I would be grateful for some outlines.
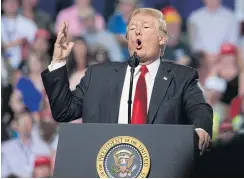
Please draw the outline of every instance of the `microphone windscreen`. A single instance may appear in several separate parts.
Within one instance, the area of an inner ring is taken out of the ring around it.
[[[133,55],[134,56],[131,56],[128,63],[130,67],[135,68],[139,65],[140,59],[137,55],[135,51]]]

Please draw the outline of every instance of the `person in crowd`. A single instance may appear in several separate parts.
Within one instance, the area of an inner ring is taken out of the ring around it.
[[[227,86],[226,90],[221,99],[221,102],[229,106],[231,102],[239,93],[239,89],[241,85],[240,77],[241,71],[240,67],[238,65],[237,46],[236,46],[233,44],[228,43],[224,43],[221,47],[221,53],[218,64],[216,66],[218,75],[222,78],[226,80],[227,84]]]
[[[75,0],[75,4],[72,6],[68,8],[62,10],[57,16],[55,27],[57,33],[63,21],[64,22],[65,21],[69,23],[70,27],[68,32],[70,36],[80,36],[85,33],[86,30],[83,23],[83,17],[86,16],[89,11],[89,10],[91,7],[90,0]],[[96,12],[95,19],[96,28],[99,29],[104,29],[105,25],[105,21],[102,15]]]
[[[185,65],[189,65],[190,63],[190,50],[187,45],[181,40],[181,28],[182,20],[179,13],[178,13],[176,9],[170,6],[166,6],[168,7],[165,7],[161,10],[165,18],[165,20],[167,24],[169,40],[168,40],[166,49],[164,53],[163,57],[165,60],[169,60],[179,64]]]
[[[59,127],[58,129],[57,123],[52,117],[50,107],[47,96],[48,95],[44,94],[42,103],[43,103],[41,110],[40,110],[38,118],[39,120],[34,122],[32,135],[38,140],[43,142],[43,146],[44,145],[50,150],[50,154],[52,157],[52,153],[54,149],[56,149],[58,133]]]
[[[231,122],[234,131],[242,133],[244,132],[244,96],[239,95],[239,96],[236,97],[231,101],[229,113],[227,120]]]
[[[17,69],[23,58],[26,57],[26,52],[28,48],[28,44],[32,44],[34,40],[37,29],[37,27],[34,22],[18,14],[19,4],[19,0],[3,0],[2,5],[4,14],[3,15],[1,19],[1,29],[2,47],[6,53],[4,55],[9,61],[11,65],[14,69]]]
[[[19,111],[23,110],[23,108],[27,108],[33,115],[35,120],[39,120],[39,116],[38,112],[41,110],[43,98],[43,94],[45,93],[43,84],[41,78],[41,71],[48,65],[48,61],[42,56],[40,56],[34,53],[30,53],[29,57],[27,61],[27,70],[26,74],[20,74],[20,75],[16,81],[13,92],[11,96],[11,102],[10,104],[15,113]]]
[[[46,29],[50,32],[48,33],[54,34],[54,25],[50,16],[45,12],[40,9],[37,8],[37,4],[39,0],[22,0],[20,12],[20,14],[27,18],[31,20],[37,25],[38,29]]]
[[[117,62],[121,62],[125,61],[122,52],[118,43],[115,37],[112,33],[105,30],[99,30],[96,28],[95,19],[95,13],[94,9],[91,8],[87,14],[88,15],[84,16],[83,21],[84,25],[87,30],[83,37],[87,43],[88,47],[89,50],[93,51],[97,51],[99,47],[103,47],[108,53],[109,57],[109,61]]]
[[[55,120],[53,120],[51,113],[45,113],[48,111],[42,111],[40,114],[40,119],[38,127],[39,127],[39,131],[41,139],[42,140],[49,146],[53,145],[52,144],[52,143],[57,135],[57,124]]]
[[[49,45],[51,37],[51,34],[45,29],[38,29],[37,33],[36,33],[34,42],[32,46],[32,51],[46,59],[46,60],[50,62],[51,60],[51,58],[48,51],[49,51],[50,45]]]
[[[18,134],[18,138],[12,139],[8,141],[2,143],[2,154],[1,175],[2,177],[6,177],[12,174],[21,177],[27,178],[32,176],[33,166],[35,158],[38,155],[50,155],[50,152],[46,145],[44,145],[42,141],[38,140],[32,135],[33,125],[33,121],[32,117],[30,113],[26,111],[23,111],[17,115],[16,123],[17,127]]]
[[[72,89],[73,90],[79,82],[80,80],[84,75],[88,65],[88,49],[86,41],[81,37],[74,37],[73,40],[75,43],[75,45],[72,51],[72,58],[69,62],[68,64],[69,74],[70,89]]]
[[[219,129],[219,133],[217,137],[216,136],[216,141],[220,140],[222,142],[227,143],[231,141],[234,138],[235,134],[235,130],[234,132],[233,127],[230,121],[225,121],[220,125]]]
[[[47,178],[51,177],[51,160],[49,156],[37,156],[34,163],[34,167],[33,176],[31,177],[36,178]]]
[[[205,86],[206,96],[207,100],[214,110],[214,122],[217,126],[221,123],[228,117],[228,113],[231,102],[235,97],[239,95],[239,88],[241,84],[240,77],[240,69],[237,62],[237,49],[235,45],[227,43],[222,44],[220,54],[216,62],[212,71],[209,76],[206,80]]]
[[[129,15],[136,7],[137,3],[137,0],[119,0],[116,10],[111,18],[109,18],[107,27],[109,31],[110,31],[115,34],[117,39],[119,42],[122,49],[125,60],[126,62],[130,57],[127,44],[126,33],[126,25],[128,21]]]
[[[12,86],[12,81],[13,69],[9,63],[9,61],[2,55],[1,56],[1,126],[1,140],[2,142],[8,140],[10,136],[9,133],[9,125],[13,119],[13,112],[9,104],[10,97],[13,89]],[[3,54],[4,53],[2,48],[2,54]]]
[[[45,7],[49,9],[53,11],[52,12],[48,14],[52,14],[52,16],[56,18],[59,12],[62,11],[62,10],[72,6],[74,4],[74,0],[70,1],[64,0],[56,0],[52,3],[54,4],[49,5],[52,7],[46,6],[44,4],[47,1],[43,0],[40,0],[40,1],[42,4],[43,7],[44,5],[43,9]]]
[[[240,34],[238,21],[233,12],[222,5],[221,2],[223,0],[203,0],[205,5],[205,6],[197,10],[192,12],[188,19],[188,27],[191,47],[195,50],[200,50],[211,55],[215,55],[219,53],[221,45],[225,42],[230,43],[237,45],[238,41],[238,38]]]
[[[238,95],[238,93],[241,81],[239,79],[241,73],[241,69],[238,65],[237,47],[233,44],[227,43],[225,43],[221,45],[220,54],[215,64],[214,65],[213,69],[209,76],[217,76],[220,78],[224,79],[226,82],[226,89],[223,95],[220,100],[224,103],[224,104],[229,105],[232,99]]]
[[[233,12],[222,5],[221,0],[203,0],[205,5],[205,6],[195,11],[193,11],[187,20],[188,28],[187,26],[189,36],[189,40],[192,51],[202,51],[205,55],[205,61],[203,66],[200,69],[206,73],[203,78],[204,82],[209,74],[218,58],[218,53],[219,55],[221,45],[224,43],[231,43],[237,46],[238,40],[240,34],[238,21]]]

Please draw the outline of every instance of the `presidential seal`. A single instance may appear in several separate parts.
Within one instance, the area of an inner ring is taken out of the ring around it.
[[[97,156],[96,166],[98,174],[100,178],[144,178],[148,175],[150,168],[150,158],[149,153],[147,149],[142,142],[135,138],[128,136],[119,136],[111,139],[103,145],[99,152]]]

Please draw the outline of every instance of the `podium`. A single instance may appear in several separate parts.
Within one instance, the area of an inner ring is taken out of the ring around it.
[[[58,145],[53,177],[58,178],[83,178],[114,177],[118,178],[123,177],[148,177],[152,178],[173,177],[189,177],[194,163],[194,158],[196,150],[195,142],[196,138],[194,127],[191,125],[173,125],[153,124],[139,125],[117,124],[78,124],[66,123],[60,125],[60,129]]]

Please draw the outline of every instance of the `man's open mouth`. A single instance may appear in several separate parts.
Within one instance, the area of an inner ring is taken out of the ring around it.
[[[142,43],[140,39],[137,39],[136,42],[137,46],[136,49],[139,50],[142,48]]]
[[[136,40],[138,46],[142,45],[141,44],[141,40],[139,39]]]

